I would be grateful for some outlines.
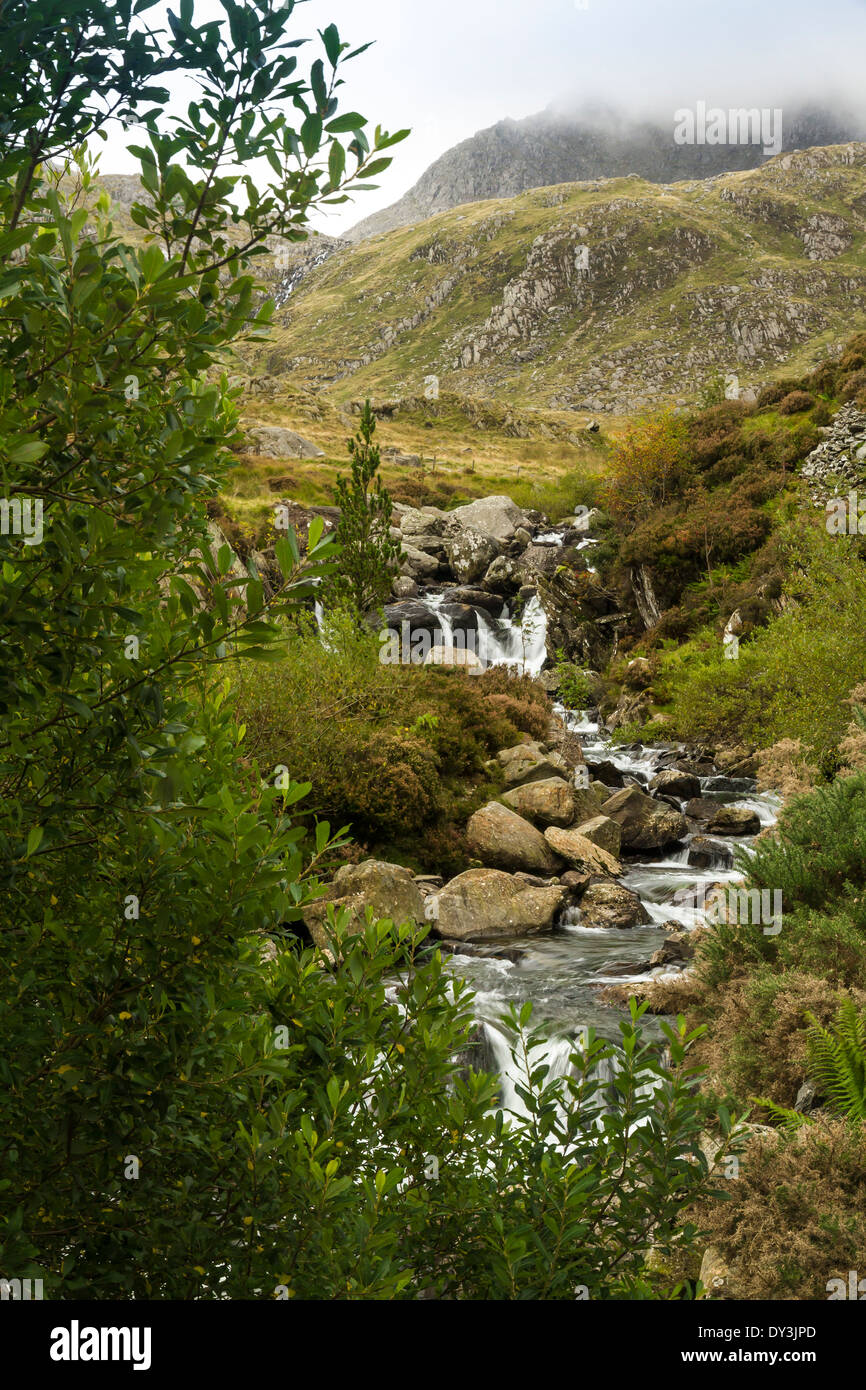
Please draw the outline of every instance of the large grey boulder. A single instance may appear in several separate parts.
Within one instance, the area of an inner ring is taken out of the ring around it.
[[[444,543],[450,569],[461,584],[472,585],[483,577],[493,561],[499,554],[499,546],[497,541],[481,532],[470,528],[462,528]]]
[[[535,825],[568,827],[573,821],[575,795],[572,786],[562,777],[552,777],[526,783],[505,794],[503,800],[509,807]]]
[[[523,870],[530,873],[549,875],[555,872],[559,862],[549,844],[537,829],[511,809],[497,802],[491,802],[476,811],[467,824],[467,838],[470,848],[486,866],[509,870]]]
[[[687,824],[684,816],[673,808],[652,798],[632,785],[618,791],[602,805],[602,814],[618,822],[621,829],[623,847],[635,850],[650,850],[661,849],[682,839],[687,834]]]
[[[525,513],[507,496],[497,495],[476,500],[449,513],[449,521],[454,524],[480,532],[504,545],[513,540],[517,529],[526,527],[527,521]]]
[[[549,847],[574,869],[582,873],[601,874],[617,877],[623,873],[622,866],[617,858],[574,829],[562,829],[550,826],[544,833]]]
[[[569,778],[569,770],[565,761],[558,753],[548,753],[543,746],[536,742],[527,742],[500,751],[497,756],[504,770],[506,786],[511,789],[529,782],[545,780],[554,777]]]
[[[279,459],[289,458],[300,459],[323,457],[324,451],[289,428],[261,424],[249,426],[245,432],[252,451],[264,457]]]
[[[326,923],[328,905],[332,903],[335,909],[347,909],[351,914],[348,931],[351,935],[365,929],[367,907],[371,908],[375,919],[389,918],[398,926],[410,920],[422,924],[425,920],[425,901],[409,870],[399,865],[371,859],[355,865],[345,865],[338,870],[323,896],[304,908],[303,917],[314,943],[321,949],[327,948]]]
[[[494,869],[475,869],[464,872],[451,881],[433,898],[428,901],[428,915],[440,937],[461,940],[506,935],[518,937],[551,929],[567,897],[567,890],[560,886],[533,886],[510,874]]]

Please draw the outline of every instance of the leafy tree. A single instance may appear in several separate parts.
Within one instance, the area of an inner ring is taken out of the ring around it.
[[[647,416],[630,425],[612,448],[608,480],[602,492],[603,503],[616,515],[634,525],[656,509],[664,506],[684,485],[690,474],[686,450],[686,423],[669,410],[656,415]]]
[[[351,480],[338,478],[335,489],[335,501],[341,512],[336,534],[341,550],[339,570],[329,581],[325,590],[329,604],[349,608],[362,616],[379,607],[389,595],[395,568],[401,554],[401,545],[390,537],[392,501],[379,476],[380,451],[375,439],[376,419],[368,398],[362,410],[358,434],[347,442],[351,459]]]

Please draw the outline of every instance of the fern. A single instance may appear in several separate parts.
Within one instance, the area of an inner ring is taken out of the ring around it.
[[[804,1112],[794,1109],[789,1109],[778,1105],[769,1099],[760,1097],[750,1097],[750,1103],[760,1106],[768,1111],[771,1118],[789,1133],[795,1132],[804,1125],[814,1124],[814,1120]]]
[[[810,1025],[807,1044],[813,1080],[827,1100],[830,1108],[836,1113],[857,1121],[866,1121],[866,1011],[859,1011],[850,998],[841,1005],[831,1028],[824,1028],[812,1014],[805,1015]]]

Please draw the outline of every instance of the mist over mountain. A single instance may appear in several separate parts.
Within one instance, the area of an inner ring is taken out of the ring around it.
[[[643,114],[594,102],[572,110],[554,106],[521,120],[504,119],[459,143],[434,162],[408,192],[394,204],[360,221],[344,235],[353,242],[418,222],[459,205],[484,199],[512,197],[537,187],[635,174],[654,183],[671,183],[760,167],[769,156],[761,143],[676,143],[674,111]],[[781,105],[780,148],[770,153],[845,143],[866,138],[866,112],[812,103]]]

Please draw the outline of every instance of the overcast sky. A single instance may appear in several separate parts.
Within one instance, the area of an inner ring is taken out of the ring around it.
[[[299,37],[334,22],[353,46],[374,38],[376,46],[346,67],[342,102],[390,129],[411,126],[413,136],[396,150],[394,165],[380,180],[380,192],[359,195],[356,204],[334,209],[318,225],[335,235],[403,194],[433,160],[452,145],[504,117],[521,118],[549,105],[600,99],[617,106],[669,111],[704,100],[710,104],[776,107],[798,98],[837,98],[863,105],[866,46],[866,0],[676,0],[309,0],[299,5],[292,23]],[[114,135],[100,157],[103,173],[134,172],[137,166]],[[198,0],[197,11],[205,18],[221,12],[215,0]]]

